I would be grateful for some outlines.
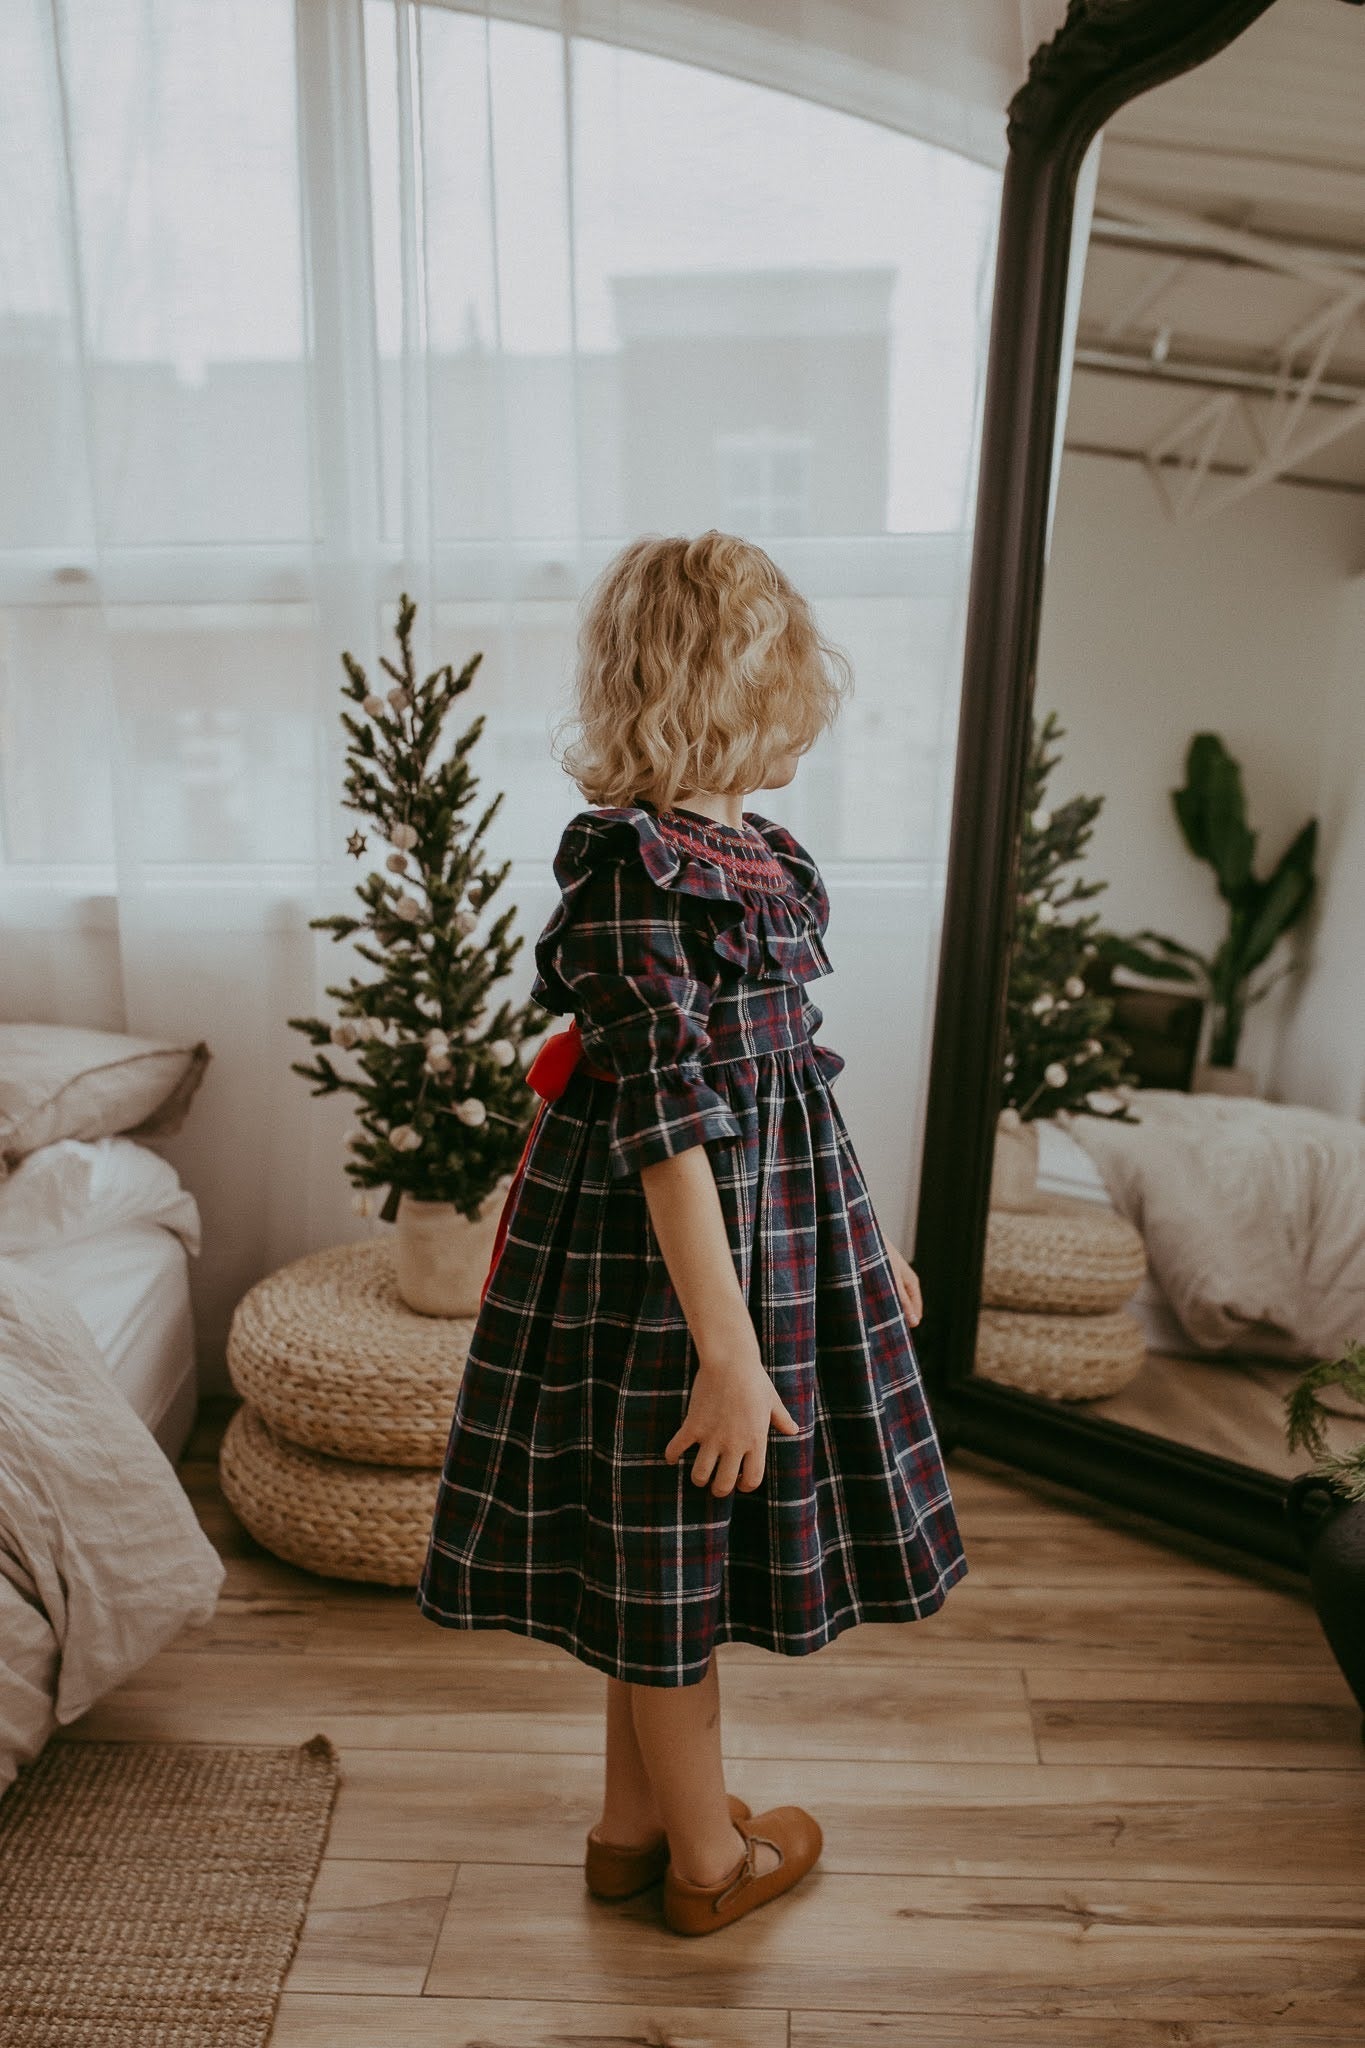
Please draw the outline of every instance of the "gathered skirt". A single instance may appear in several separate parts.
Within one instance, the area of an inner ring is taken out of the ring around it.
[[[809,1036],[819,1009],[786,986],[745,1011],[766,1017],[766,1031],[737,1039],[751,1050],[705,1064],[704,1077],[735,1113],[741,1135],[708,1145],[735,1265],[766,1369],[800,1434],[770,1437],[762,1486],[720,1498],[690,1479],[693,1450],[671,1466],[662,1452],[683,1422],[698,1356],[655,1235],[639,1174],[611,1174],[607,1120],[614,1085],[579,1068],[540,1116],[475,1328],[454,1415],[417,1603],[428,1617],[451,1628],[503,1628],[560,1645],[587,1664],[626,1682],[672,1687],[700,1680],[716,1643],[738,1639],[793,1656],[813,1652],[859,1621],[909,1621],[933,1612],[968,1568],[912,1339],[859,1161],[829,1084],[843,1060]]]

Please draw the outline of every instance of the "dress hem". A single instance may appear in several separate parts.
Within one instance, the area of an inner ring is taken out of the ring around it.
[[[727,1642],[741,1642],[785,1657],[802,1658],[828,1647],[837,1637],[864,1623],[912,1623],[939,1611],[949,1591],[968,1573],[967,1557],[961,1554],[944,1571],[933,1590],[916,1602],[869,1602],[839,1613],[817,1637],[798,1649],[779,1644],[761,1627],[734,1620],[718,1624],[712,1639],[712,1648]],[[420,1613],[437,1625],[458,1632],[507,1632],[565,1649],[576,1660],[621,1682],[670,1689],[701,1682],[709,1665],[709,1654],[692,1677],[661,1676],[655,1667],[647,1672],[620,1659],[587,1649],[569,1629],[527,1617],[480,1617],[470,1620],[455,1619],[429,1601],[419,1586],[414,1597]]]

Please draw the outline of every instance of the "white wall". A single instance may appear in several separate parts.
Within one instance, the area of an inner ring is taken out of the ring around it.
[[[1340,612],[1335,668],[1327,698],[1321,759],[1319,812],[1323,820],[1321,891],[1309,932],[1310,970],[1291,994],[1274,1075],[1275,1092],[1285,1099],[1309,1102],[1342,1115],[1365,1118],[1365,573],[1349,583]]]
[[[1365,802],[1359,656],[1363,611],[1352,580],[1365,570],[1365,500],[1343,494],[1272,483],[1205,523],[1177,526],[1169,520],[1140,464],[1068,452],[1063,461],[1037,662],[1039,710],[1055,708],[1067,733],[1049,792],[1054,803],[1076,792],[1104,795],[1086,870],[1111,885],[1094,907],[1118,931],[1150,926],[1206,950],[1223,934],[1223,909],[1209,870],[1187,854],[1168,794],[1181,784],[1188,738],[1199,729],[1219,732],[1243,768],[1261,872],[1310,814],[1323,820],[1322,903],[1298,945],[1305,969],[1251,1012],[1241,1054],[1268,1092],[1358,1115],[1332,1046],[1360,1028],[1336,998],[1349,930],[1358,962],[1365,905],[1337,872],[1351,855],[1347,830],[1365,837],[1365,821],[1345,823]],[[1292,1012],[1305,1019],[1293,1059],[1279,1047]]]

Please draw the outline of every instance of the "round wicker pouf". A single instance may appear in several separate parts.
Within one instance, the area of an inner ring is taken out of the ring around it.
[[[980,1310],[974,1370],[983,1378],[1042,1397],[1075,1401],[1101,1398],[1116,1392],[1136,1375],[1145,1361],[1145,1339],[1140,1325],[1122,1310],[1093,1315],[1029,1313],[987,1307]]]
[[[256,1284],[236,1307],[228,1340],[227,1361],[233,1385],[281,1437],[339,1457],[379,1465],[434,1467],[442,1463],[461,1376],[474,1326],[473,1320],[433,1318],[410,1310],[397,1293],[393,1244],[384,1239],[330,1248],[298,1259]]]
[[[1142,1282],[1147,1267],[1143,1239],[1132,1224],[1112,1210],[1085,1203],[1067,1205],[1059,1202],[1024,1211],[996,1209],[989,1213],[981,1299],[990,1308],[1042,1311],[1050,1315],[1095,1316],[1120,1309]]]
[[[440,1471],[404,1469],[342,1460],[317,1453],[278,1437],[252,1407],[244,1405],[231,1418],[220,1449],[219,1468],[222,1490],[231,1508],[256,1540],[283,1560],[320,1575],[400,1586],[417,1585],[428,1548]]]

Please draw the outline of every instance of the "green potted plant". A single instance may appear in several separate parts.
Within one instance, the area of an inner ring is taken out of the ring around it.
[[[1305,1553],[1315,1607],[1329,1644],[1359,1704],[1365,1712],[1365,1429],[1359,1444],[1348,1453],[1332,1455],[1327,1451],[1322,1390],[1337,1386],[1354,1399],[1365,1403],[1365,1341],[1356,1341],[1337,1358],[1311,1366],[1286,1399],[1287,1440],[1290,1450],[1306,1450],[1316,1461],[1312,1469],[1289,1483],[1285,1512]]]
[[[1202,990],[1212,1009],[1208,1057],[1197,1084],[1229,1093],[1253,1093],[1251,1077],[1236,1064],[1247,1007],[1263,998],[1293,963],[1254,980],[1282,937],[1305,916],[1315,889],[1316,818],[1307,821],[1266,876],[1254,873],[1256,834],[1248,825],[1241,769],[1216,733],[1196,733],[1187,750],[1184,787],[1171,792],[1176,817],[1189,852],[1212,868],[1219,893],[1228,909],[1227,934],[1212,956],[1148,929],[1126,943],[1122,963],[1158,978],[1191,982]]]

